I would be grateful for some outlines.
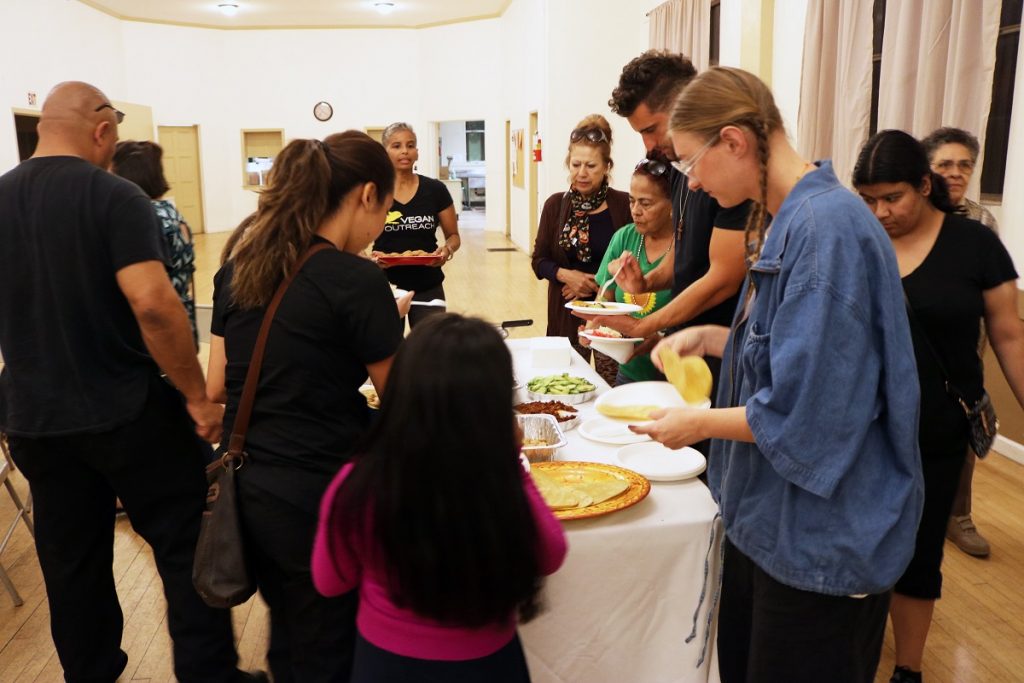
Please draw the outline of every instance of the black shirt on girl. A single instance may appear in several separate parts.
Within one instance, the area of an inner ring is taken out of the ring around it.
[[[315,512],[325,485],[349,458],[355,442],[369,424],[369,414],[365,399],[358,389],[367,378],[366,366],[394,355],[402,338],[403,326],[391,291],[380,269],[367,259],[338,250],[324,250],[312,256],[284,295],[269,334],[245,447],[252,460],[244,468],[247,481],[262,488],[293,497],[292,503]],[[227,264],[216,274],[212,332],[225,339],[227,404],[224,422],[225,443],[233,425],[252,352],[265,309],[239,310],[231,301],[232,262]],[[288,481],[289,492],[281,492],[281,481]],[[317,236],[314,243],[326,241]]]
[[[419,181],[417,191],[407,204],[394,200],[383,232],[373,245],[373,250],[386,253],[399,253],[412,250],[421,250],[432,254],[438,247],[437,230],[440,226],[440,213],[454,204],[446,186],[440,181],[417,174]],[[388,280],[402,289],[420,292],[440,285],[444,279],[442,268],[431,266],[395,266],[386,269]]]
[[[978,352],[980,331],[979,322],[984,316],[984,291],[1016,279],[1017,275],[1011,257],[995,233],[978,222],[948,213],[930,252],[916,269],[902,278],[905,293],[913,309],[913,319],[910,327],[915,349],[921,391],[920,442],[923,458],[935,453],[962,457],[966,449],[968,426],[962,407],[945,389],[945,377],[935,356],[939,356],[954,385],[973,403],[981,396],[983,389],[983,368]]]

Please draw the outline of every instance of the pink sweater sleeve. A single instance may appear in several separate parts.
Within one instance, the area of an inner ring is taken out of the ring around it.
[[[567,541],[561,523],[557,520],[544,501],[534,484],[531,476],[523,470],[523,486],[532,511],[537,530],[538,556],[541,572],[545,575],[552,574],[561,566],[568,551]]]
[[[348,543],[344,542],[338,530],[332,527],[330,517],[336,494],[353,467],[353,463],[348,463],[341,469],[326,491],[321,501],[318,527],[313,548],[311,566],[313,582],[318,592],[327,597],[336,596],[350,591],[357,587],[361,579],[362,569],[359,558],[352,553]]]

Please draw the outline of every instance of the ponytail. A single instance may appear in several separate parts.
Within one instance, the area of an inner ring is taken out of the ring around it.
[[[383,147],[364,133],[355,130],[329,136],[324,141],[299,139],[291,141],[275,159],[268,178],[268,185],[260,194],[257,210],[238,239],[231,256],[234,262],[232,285],[233,303],[243,309],[259,308],[268,304],[278,284],[289,275],[294,264],[310,245],[318,229],[339,207],[343,198],[355,187],[368,183],[375,183],[378,201],[382,201],[393,192],[394,180],[393,167]]]

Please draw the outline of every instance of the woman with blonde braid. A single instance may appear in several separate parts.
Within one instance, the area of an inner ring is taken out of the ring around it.
[[[770,90],[755,76],[737,69],[714,68],[698,76],[676,101],[670,122],[674,146],[691,189],[704,189],[725,207],[750,199],[758,203],[747,226],[749,274],[732,327],[691,327],[662,341],[678,353],[723,356],[722,380],[716,410],[666,410],[650,425],[633,428],[673,447],[713,438],[708,467],[708,484],[720,508],[726,534],[718,638],[721,677],[725,683],[752,681],[840,681],[867,683],[875,679],[891,589],[910,559],[922,503],[922,482],[917,442],[918,397],[916,368],[896,260],[886,234],[863,204],[839,183],[829,162],[809,163],[790,146]]]

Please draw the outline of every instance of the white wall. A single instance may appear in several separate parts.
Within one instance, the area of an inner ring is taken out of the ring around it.
[[[1022,277],[1018,279],[1018,288],[1024,291],[1024,194],[1021,190],[1024,186],[1024,43],[1018,50],[1011,124],[1007,154],[1007,161],[1002,206],[990,207],[1000,223],[1000,236],[1010,252],[1018,272]]]
[[[35,0],[31,2],[6,0],[0,2],[0,104],[0,173],[19,163],[17,140],[10,108],[39,109],[48,91],[59,82],[69,80],[85,80],[101,88],[112,99],[134,101],[125,85],[124,69],[125,57],[121,36],[122,22],[75,2],[64,0]],[[28,104],[27,95],[29,91],[37,93],[38,99],[35,107]]]

